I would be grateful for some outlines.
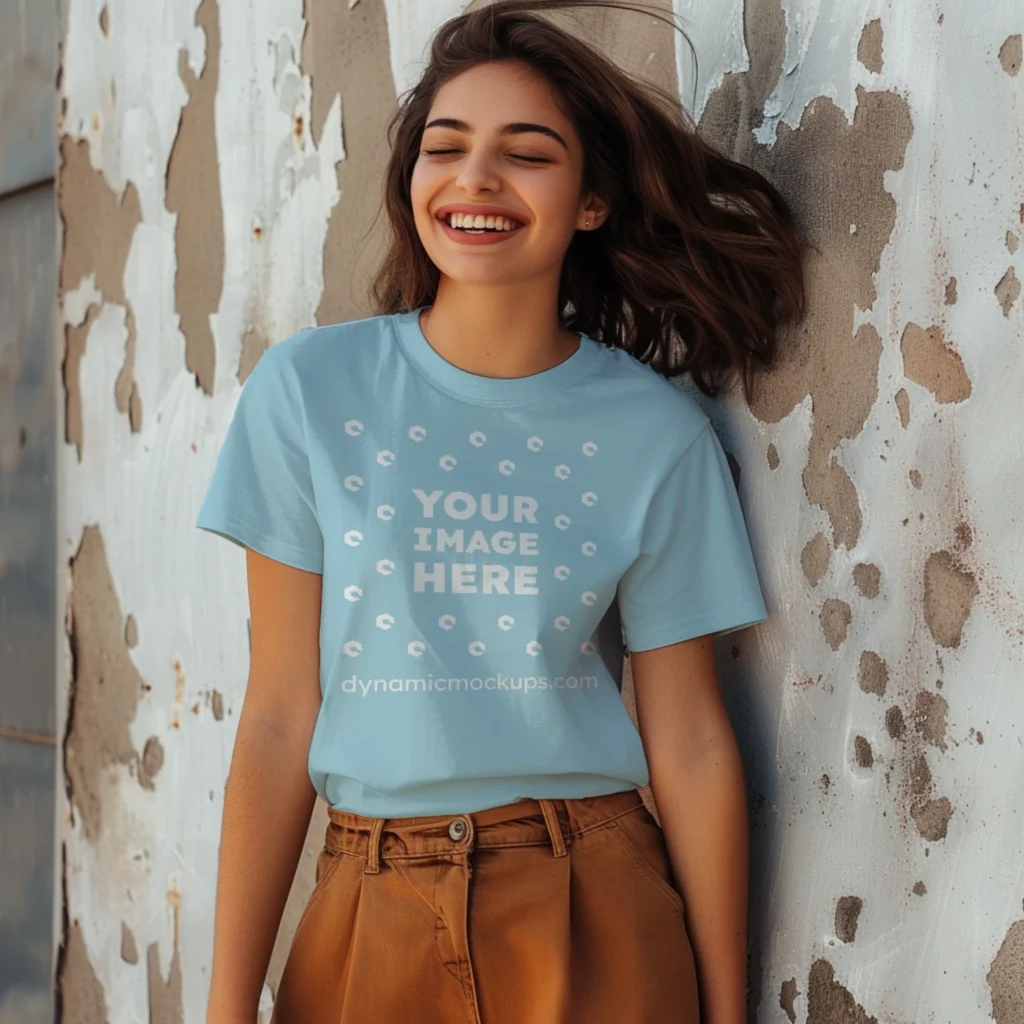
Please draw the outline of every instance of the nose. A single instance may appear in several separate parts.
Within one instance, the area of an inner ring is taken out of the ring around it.
[[[469,196],[483,192],[493,193],[500,190],[502,183],[491,154],[483,147],[479,147],[468,153],[455,183]]]

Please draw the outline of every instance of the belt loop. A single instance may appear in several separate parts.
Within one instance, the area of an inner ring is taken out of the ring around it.
[[[567,851],[561,826],[553,803],[546,799],[538,799],[552,843],[555,857],[567,856]]]
[[[386,819],[378,817],[373,819],[368,839],[367,858],[367,863],[363,873],[379,873],[379,854],[380,836]]]

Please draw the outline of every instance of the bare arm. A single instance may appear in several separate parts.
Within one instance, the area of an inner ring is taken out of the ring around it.
[[[207,1019],[210,1024],[244,1021],[254,1024],[261,991],[282,914],[302,849],[316,796],[307,773],[308,750],[320,702],[319,673],[319,627],[322,576],[286,566],[249,550],[247,564],[252,644],[249,676],[225,793],[216,900],[213,966]]]
[[[638,722],[648,762],[652,788],[673,867],[686,907],[687,921],[697,963],[703,1024],[743,1024],[746,1020],[746,974],[749,841],[744,774],[735,736],[720,696],[710,636],[631,655]]]

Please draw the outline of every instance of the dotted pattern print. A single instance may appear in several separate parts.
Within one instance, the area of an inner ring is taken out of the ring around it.
[[[392,576],[408,550],[410,532],[414,534],[414,571],[408,582],[416,592],[461,596],[482,592],[515,600],[530,596],[544,601],[545,607],[558,609],[548,623],[537,623],[535,615],[526,615],[527,628],[548,625],[560,634],[572,629],[574,608],[590,608],[597,603],[599,594],[576,583],[594,575],[585,563],[598,553],[597,543],[574,520],[573,507],[594,508],[600,497],[593,489],[580,490],[574,483],[574,468],[599,455],[599,444],[589,439],[578,444],[575,458],[564,450],[556,457],[549,456],[545,438],[532,434],[523,438],[521,454],[506,449],[493,452],[490,463],[495,474],[493,489],[479,469],[472,469],[474,491],[409,489],[422,526],[391,526],[374,571],[381,577]],[[421,424],[410,424],[405,431],[410,443],[425,450],[408,452],[417,465],[435,464],[443,474],[454,473],[471,450],[485,455],[493,446],[484,430],[474,430],[465,435],[466,450],[460,452],[449,437],[445,450],[430,452],[430,431]],[[370,614],[377,631],[396,635],[410,658],[421,658],[432,648],[430,635],[409,639],[408,630],[417,628],[388,610]],[[509,486],[501,481],[516,475],[518,458],[529,478],[536,479],[537,472],[548,472],[555,483],[542,503],[531,497],[503,493]],[[375,472],[392,472],[401,461],[397,452],[385,447],[377,451],[359,451],[352,462],[375,467]],[[557,543],[564,554],[545,582],[536,578],[539,570],[539,543]],[[458,618],[447,611],[436,618],[437,637],[457,636]],[[498,631],[496,637],[516,631],[517,617],[504,610],[489,620]],[[367,512],[384,525],[400,519],[397,507],[383,502]],[[367,445],[364,423],[352,418],[343,425],[354,444]],[[487,654],[487,639],[473,636],[465,641],[467,655],[476,658]],[[545,649],[539,635],[522,640],[520,650],[536,659]],[[354,549],[365,541],[363,529],[353,526],[343,532],[343,542]],[[343,588],[344,599],[353,603],[364,601],[364,589],[354,581]],[[343,477],[344,489],[357,495],[367,484],[357,473]],[[355,637],[343,644],[343,654],[356,659],[364,652],[364,642]],[[580,654],[588,658],[598,652],[593,637],[580,645]],[[490,555],[494,564],[468,563],[476,554]],[[520,562],[509,571],[508,556],[517,556]],[[546,470],[536,464],[537,457],[549,463]],[[427,563],[427,552],[433,552],[434,563]],[[578,551],[578,560],[565,554]],[[471,585],[467,570],[474,570]],[[512,530],[511,526],[537,529]]]

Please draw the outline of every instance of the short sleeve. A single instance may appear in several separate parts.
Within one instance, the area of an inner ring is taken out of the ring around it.
[[[305,438],[301,397],[293,367],[273,346],[262,355],[243,385],[195,525],[285,564],[311,572],[323,572],[323,541],[315,505],[309,458]]]
[[[741,507],[724,451],[710,423],[706,423],[655,493],[645,517],[639,554],[619,582],[618,596],[626,645],[630,651],[643,651],[708,634],[729,632],[763,621],[767,617]]]

